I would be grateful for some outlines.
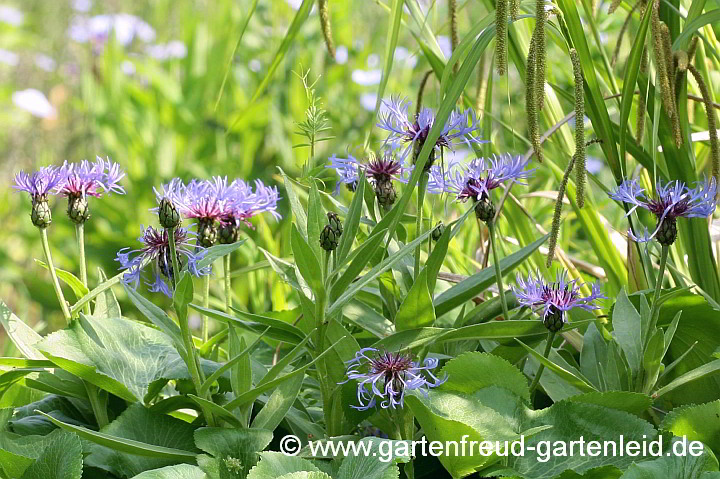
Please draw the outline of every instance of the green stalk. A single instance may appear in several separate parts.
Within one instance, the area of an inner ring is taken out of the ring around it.
[[[224,274],[224,281],[225,303],[225,311],[227,314],[231,314],[232,301],[231,278],[231,274],[230,270],[231,266],[231,259],[230,254],[223,256]]]
[[[531,395],[533,394],[540,380],[545,367],[541,362],[534,379],[530,386],[529,390]],[[547,359],[549,355],[556,332],[554,331],[549,331],[547,341],[543,355],[543,357]]]
[[[84,223],[76,223],[75,227],[76,233],[76,238],[79,255],[80,269],[80,277],[81,281],[86,288],[88,287],[88,281],[85,250],[84,233]],[[86,315],[90,315],[90,306],[88,302],[83,309]]]
[[[179,262],[178,262],[174,231],[175,231],[175,228],[165,228],[168,236],[171,259],[173,270],[172,276],[173,286],[176,287],[180,273]]]
[[[665,270],[669,251],[669,245],[662,245],[662,249],[659,270],[656,282],[650,316],[650,321],[647,337],[648,342],[656,326],[657,320],[656,316],[657,316],[659,309],[659,301],[662,285]]]
[[[330,256],[330,252],[325,250],[322,273],[323,279],[323,286],[322,290],[317,292],[316,297],[316,309],[315,313],[317,337],[316,338],[315,353],[317,357],[324,352],[324,341],[326,333],[326,313],[327,297],[326,293],[327,287],[325,283],[327,276],[327,272]],[[336,425],[334,420],[333,407],[331,399],[331,387],[326,380],[328,376],[325,360],[318,361],[318,379],[320,383],[327,434],[330,438],[336,434]]]
[[[56,294],[57,298],[59,302],[64,316],[69,325],[71,318],[68,306],[65,300],[55,269],[50,250],[46,228],[39,228],[44,252]]]
[[[98,387],[86,381],[83,381],[88,397],[90,403],[99,429],[100,429],[109,424],[109,419],[107,413],[107,395],[104,395],[102,399],[100,396],[105,392],[98,389]]]
[[[422,222],[424,198],[429,177],[429,173],[425,171],[421,176],[418,185],[417,203],[416,222],[416,238],[422,235]],[[413,275],[415,280],[418,277],[420,269],[420,258],[422,246],[420,243],[415,249],[415,258]]]
[[[509,316],[507,304],[505,296],[503,283],[502,280],[502,275],[498,258],[496,240],[494,220],[489,220],[487,224],[489,231],[489,236],[493,257],[496,280],[503,312],[504,319],[509,321]]]
[[[203,287],[204,285],[203,294],[203,305],[207,310],[209,307],[209,302],[210,280],[210,274],[203,276]],[[202,315],[202,334],[203,342],[207,342],[209,338],[209,323],[207,315]]]

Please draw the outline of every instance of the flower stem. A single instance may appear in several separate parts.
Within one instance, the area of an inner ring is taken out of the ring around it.
[[[651,309],[649,327],[647,331],[647,341],[651,336],[656,326],[657,320],[656,316],[659,312],[659,302],[663,279],[669,251],[669,245],[663,245],[662,247],[660,263],[653,299],[653,303]]]
[[[529,390],[531,395],[533,394],[540,380],[545,367],[541,362],[534,379],[530,386]],[[547,359],[549,355],[556,332],[554,331],[549,331],[547,340],[544,352],[543,357]]]
[[[232,306],[232,299],[231,276],[231,259],[230,254],[223,256],[224,276],[224,281],[225,303],[225,313],[230,314]]]
[[[76,223],[75,227],[80,266],[80,277],[81,281],[86,288],[88,287],[88,281],[86,261],[84,235],[84,223]],[[84,306],[83,310],[86,315],[90,314],[90,307],[89,303]]]
[[[100,390],[97,386],[86,381],[83,382],[88,395],[88,399],[91,405],[99,429],[100,429],[109,424],[109,419],[107,413],[107,396],[104,391]]]
[[[417,203],[416,222],[416,238],[420,237],[422,233],[422,222],[424,198],[429,177],[428,172],[423,172],[418,183]],[[420,257],[422,245],[418,244],[415,249],[414,265],[414,269],[413,273],[414,279],[417,279],[420,269]]]
[[[179,280],[180,270],[177,254],[175,239],[175,233],[174,235],[175,228],[166,228],[167,233],[172,265],[173,269],[172,279],[173,283],[173,287],[176,287]]]
[[[39,228],[44,252],[58,301],[59,301],[63,314],[67,322],[70,323],[71,317],[68,306],[65,300],[56,272],[52,258],[48,240],[47,232],[46,228]]]
[[[208,274],[203,277],[203,304],[204,308],[208,309],[209,307],[210,275]],[[202,334],[203,342],[207,342],[209,338],[209,323],[207,315],[202,315]]]
[[[503,312],[504,319],[509,321],[508,309],[502,279],[502,274],[498,258],[496,240],[494,220],[489,220],[487,224],[489,231],[489,240],[490,240],[493,257],[496,280]]]

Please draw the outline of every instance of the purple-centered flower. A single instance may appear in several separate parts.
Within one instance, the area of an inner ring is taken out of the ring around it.
[[[347,368],[347,381],[358,380],[357,395],[359,406],[351,405],[354,409],[365,410],[374,407],[379,399],[381,408],[402,408],[404,404],[404,398],[406,390],[419,390],[426,394],[429,389],[440,385],[445,382],[447,378],[438,379],[430,370],[437,368],[438,362],[437,358],[426,358],[421,366],[412,360],[410,355],[398,352],[381,352],[374,348],[363,348],[357,352],[354,358],[346,362]],[[425,374],[431,379],[426,379]]]
[[[280,198],[277,187],[265,185],[261,180],[254,180],[254,189],[249,183],[240,179],[236,179],[227,187],[225,195],[227,199],[230,212],[229,218],[235,221],[238,226],[242,223],[251,226],[249,219],[254,216],[265,212],[270,213],[277,221],[283,217],[277,212],[277,202]]]
[[[136,288],[142,273],[146,268],[150,268],[151,281],[146,280],[145,283],[151,292],[160,292],[172,298],[171,286],[173,282],[174,273],[167,229],[158,230],[150,226],[146,228],[141,227],[141,236],[137,239],[144,245],[138,249],[123,248],[117,254],[116,260],[126,272],[123,278],[125,283]],[[190,242],[190,234],[185,228],[174,228],[174,234],[178,264],[182,270],[185,266],[189,272],[195,276],[202,276],[210,273],[210,267],[199,268],[197,262],[205,255],[205,249]]]
[[[478,200],[490,198],[490,191],[500,186],[507,181],[514,180],[520,184],[527,184],[522,181],[532,176],[534,169],[526,169],[529,163],[522,155],[515,156],[507,154],[495,155],[491,158],[476,158],[466,164],[456,163],[451,163],[445,172],[436,165],[431,169],[428,187],[430,191],[444,191],[456,195],[457,200],[465,202],[469,199]]]
[[[85,197],[89,196],[100,197],[105,193],[113,193],[124,194],[125,190],[119,183],[125,174],[117,163],[97,157],[95,162],[84,160],[79,163],[71,163],[65,162],[59,171],[64,180],[61,186],[57,189],[57,193],[67,196]]]
[[[548,322],[557,324],[561,328],[566,321],[564,313],[574,308],[589,310],[599,309],[598,305],[594,304],[595,300],[607,298],[601,292],[600,284],[595,283],[591,285],[591,292],[589,296],[585,297],[580,296],[580,285],[577,284],[577,280],[567,281],[567,271],[558,272],[555,282],[545,282],[538,270],[535,277],[531,272],[525,280],[519,272],[516,277],[517,286],[513,287],[518,303],[531,308],[540,314],[541,309],[544,322],[548,327]]]
[[[329,159],[331,163],[325,167],[335,169],[340,178],[336,191],[337,192],[340,184],[346,184],[354,191],[357,185],[360,171],[364,171],[367,178],[374,184],[380,182],[384,182],[396,180],[406,184],[408,180],[408,174],[413,168],[405,166],[403,159],[399,161],[389,152],[384,152],[382,156],[377,156],[372,154],[367,162],[362,162],[348,152],[348,158],[340,158],[333,154]]]
[[[392,150],[401,149],[399,156],[405,160],[413,149],[417,154],[427,138],[435,120],[435,114],[431,108],[424,108],[414,117],[410,117],[408,110],[411,103],[406,99],[393,98],[389,101],[382,100],[387,112],[380,115],[378,127],[389,132],[384,144]],[[435,150],[440,151],[444,148],[453,150],[456,145],[463,143],[469,146],[473,143],[478,144],[488,142],[472,135],[481,128],[475,114],[470,108],[463,112],[453,111],[444,126],[434,146]],[[428,165],[432,164],[430,159]]]
[[[47,197],[57,188],[62,186],[64,180],[63,176],[58,168],[54,166],[46,166],[31,174],[21,171],[16,174],[14,188],[20,191],[26,192],[30,195],[33,202],[42,201],[47,201]]]
[[[714,178],[696,184],[694,188],[690,188],[680,181],[672,181],[663,185],[659,180],[656,184],[656,195],[650,198],[636,180],[626,180],[608,196],[613,199],[633,205],[625,216],[629,215],[639,207],[643,208],[653,213],[657,219],[657,227],[651,235],[646,228],[643,237],[638,238],[629,229],[628,234],[634,241],[647,242],[656,237],[661,244],[672,244],[676,236],[676,218],[681,217],[687,218],[700,217],[705,218],[711,216],[715,210],[716,204],[717,187]]]

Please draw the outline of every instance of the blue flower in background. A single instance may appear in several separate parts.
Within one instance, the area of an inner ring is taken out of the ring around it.
[[[33,202],[42,201],[47,201],[48,194],[54,194],[53,191],[62,186],[64,180],[63,176],[58,168],[54,166],[46,166],[31,174],[21,171],[16,174],[14,188],[20,191],[26,192],[30,195]]]
[[[62,187],[58,189],[58,193],[68,196],[75,196],[84,197],[89,196],[100,197],[105,193],[125,194],[125,190],[120,184],[120,180],[126,175],[117,163],[97,157],[95,163],[84,160],[79,163],[71,163],[65,162],[59,171],[63,179]]]
[[[407,390],[419,390],[426,394],[429,389],[440,385],[445,382],[447,378],[439,379],[432,374],[431,370],[438,366],[438,360],[434,358],[426,358],[421,366],[411,360],[411,355],[397,352],[386,352],[382,353],[376,348],[363,348],[357,352],[355,358],[347,361],[346,382],[357,379],[357,396],[360,406],[350,405],[355,409],[366,410],[375,406],[380,399],[380,408],[402,408],[404,404],[404,397]],[[431,379],[426,379],[425,375]]]
[[[124,248],[117,253],[116,260],[126,272],[123,279],[126,284],[136,288],[143,272],[148,268],[152,281],[144,281],[151,292],[161,292],[171,298],[174,274],[167,230],[158,230],[150,226],[146,228],[141,227],[141,236],[137,239],[143,246],[137,249]],[[206,254],[204,249],[190,242],[190,234],[185,228],[175,228],[174,233],[178,263],[182,269],[186,265],[189,272],[197,277],[210,274],[210,267],[198,268],[197,262]]]
[[[715,210],[716,206],[717,186],[714,179],[699,182],[694,188],[687,187],[684,183],[674,180],[663,185],[659,180],[656,185],[656,195],[652,198],[648,196],[643,188],[634,180],[627,180],[610,193],[610,198],[633,205],[625,216],[629,215],[639,207],[651,212],[657,217],[657,227],[651,235],[646,228],[643,237],[636,237],[630,229],[627,234],[634,240],[640,242],[647,242],[656,237],[661,244],[672,244],[677,236],[676,219],[680,217],[687,218],[699,217],[704,218],[711,216]]]

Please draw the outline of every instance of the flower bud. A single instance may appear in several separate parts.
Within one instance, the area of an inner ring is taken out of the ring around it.
[[[174,273],[173,266],[170,249],[169,247],[163,247],[164,251],[160,253],[160,257],[158,262],[161,273],[169,279],[169,280],[174,281]],[[182,270],[183,266],[181,253],[176,252],[176,255],[179,268]]]
[[[358,185],[358,181],[356,180],[349,183],[345,183],[346,188],[351,192],[353,192],[354,193],[357,189]]]
[[[382,207],[386,209],[390,209],[394,203],[397,195],[393,185],[392,180],[389,179],[385,180],[378,180],[375,184],[375,191],[378,202]]]
[[[339,236],[329,223],[328,225],[325,226],[320,235],[320,244],[322,248],[326,251],[332,251],[336,249],[340,235]]]
[[[207,248],[213,246],[216,242],[218,234],[218,230],[213,220],[199,220],[197,227],[197,243],[202,246]]]
[[[50,208],[46,198],[39,198],[37,199],[33,199],[32,203],[31,218],[33,225],[39,228],[46,228],[52,223],[52,217]]]
[[[343,226],[341,221],[339,217],[336,213],[332,212],[328,212],[327,215],[328,220],[328,224],[334,231],[338,238],[342,235],[343,231]]]
[[[480,200],[478,200],[475,206],[475,213],[477,218],[482,221],[488,223],[486,222],[492,221],[495,215],[496,211],[495,207],[491,200],[484,195]]]
[[[239,235],[239,229],[234,222],[227,223],[221,224],[218,230],[217,235],[218,242],[221,244],[231,244],[235,243],[238,239]]]
[[[160,225],[165,228],[175,228],[180,224],[181,218],[177,209],[171,200],[167,198],[163,198],[160,203],[158,210],[158,214]]]
[[[658,232],[656,236],[657,241],[662,245],[668,246],[672,245],[675,241],[677,237],[677,223],[675,218],[670,218],[666,216],[662,223],[658,227]]]
[[[74,195],[68,196],[68,204],[67,213],[69,218],[76,224],[82,224],[87,221],[90,217],[89,205],[86,197]]]
[[[553,307],[552,306],[543,319],[544,326],[551,332],[557,332],[561,330],[564,324],[564,312]]]
[[[445,230],[445,226],[442,221],[439,221],[436,225],[431,234],[431,237],[433,241],[438,241],[441,237],[443,234]]]

